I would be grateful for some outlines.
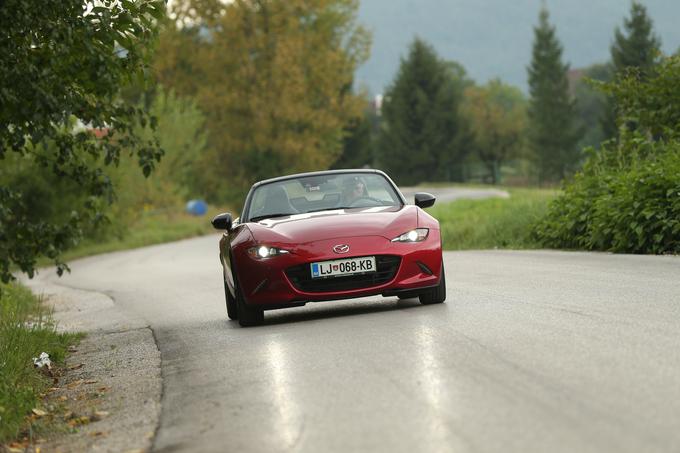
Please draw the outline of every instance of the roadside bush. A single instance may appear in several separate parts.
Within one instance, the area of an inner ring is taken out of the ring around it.
[[[577,173],[572,180],[564,185],[563,194],[551,203],[548,213],[534,228],[534,235],[544,246],[551,247],[633,253],[680,253],[680,57],[671,57],[664,60],[649,78],[644,79],[633,71],[609,84],[600,84],[604,91],[615,97],[620,108],[618,120],[620,135],[618,140],[604,143],[600,151],[587,150],[589,156],[581,172]]]
[[[652,142],[639,138],[627,141],[626,146],[618,149],[614,143],[606,144],[600,152],[592,154],[585,166],[564,189],[563,194],[551,203],[547,216],[538,223],[534,231],[539,241],[546,247],[634,253],[680,253],[680,141]]]

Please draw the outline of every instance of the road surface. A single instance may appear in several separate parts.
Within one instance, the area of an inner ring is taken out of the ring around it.
[[[149,322],[161,351],[163,391],[160,425],[153,444],[156,451],[445,452],[603,452],[680,451],[680,259],[676,257],[650,257],[558,252],[447,252],[444,256],[448,286],[446,304],[422,307],[416,300],[370,298],[312,304],[299,308],[267,312],[264,326],[245,329],[226,319],[216,235],[73,261],[72,274],[60,280],[60,284],[105,292],[124,310]]]

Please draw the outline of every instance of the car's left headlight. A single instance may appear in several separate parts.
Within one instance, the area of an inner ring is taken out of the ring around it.
[[[406,242],[404,243],[420,242],[426,239],[428,235],[429,231],[427,228],[416,228],[400,235],[392,240],[392,242]]]

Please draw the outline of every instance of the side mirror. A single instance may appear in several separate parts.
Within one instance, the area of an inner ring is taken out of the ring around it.
[[[414,194],[415,201],[415,205],[421,208],[427,208],[433,206],[436,200],[436,198],[431,194],[422,192]]]
[[[211,222],[214,228],[219,230],[223,230],[230,231],[232,227],[232,218],[230,213],[222,213],[214,217]]]

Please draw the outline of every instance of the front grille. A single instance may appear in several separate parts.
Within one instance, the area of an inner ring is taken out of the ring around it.
[[[365,274],[358,274],[346,276],[319,278],[312,279],[310,265],[309,263],[291,267],[286,270],[286,274],[291,282],[298,290],[306,292],[316,292],[320,293],[350,290],[368,288],[381,285],[388,282],[393,279],[398,269],[400,262],[400,257],[391,255],[379,255],[374,257],[376,258],[376,272]]]

